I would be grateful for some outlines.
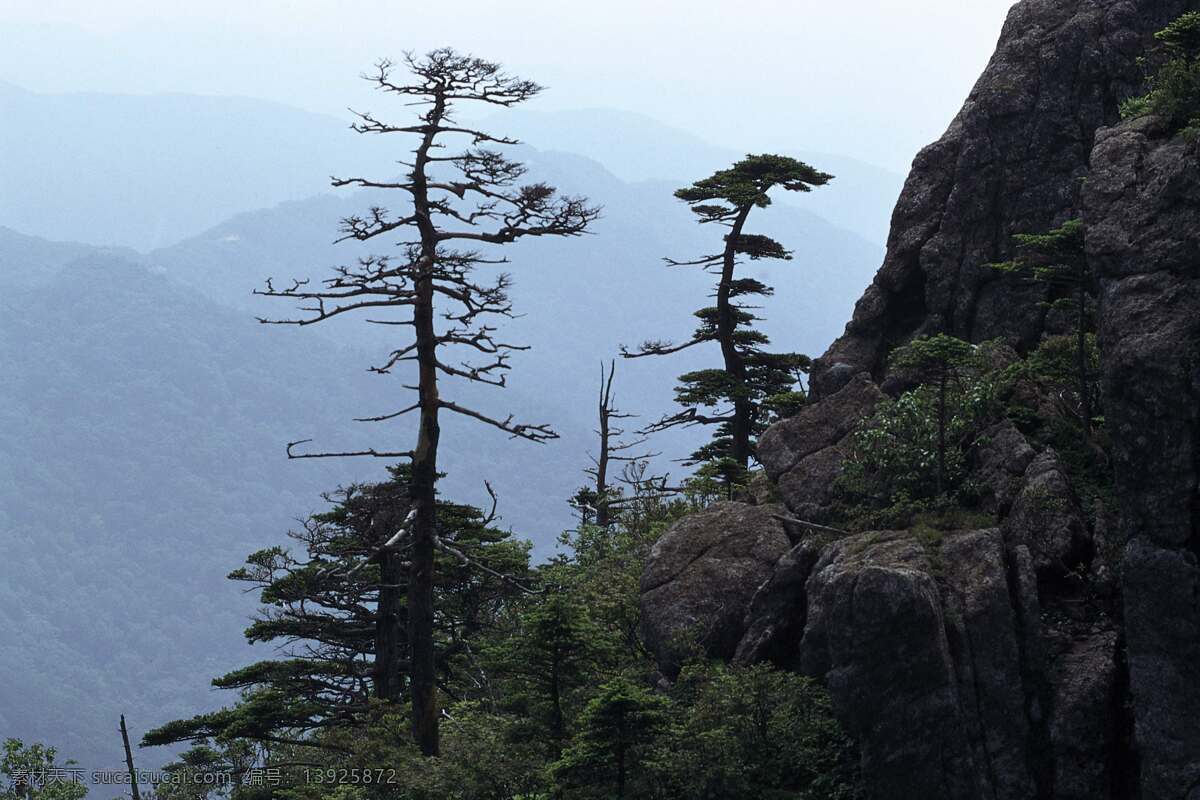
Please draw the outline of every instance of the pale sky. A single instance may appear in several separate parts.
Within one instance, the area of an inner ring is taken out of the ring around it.
[[[355,77],[379,57],[446,44],[505,64],[511,71],[551,87],[532,109],[607,107],[642,112],[720,145],[746,150],[774,147],[843,153],[903,172],[918,148],[941,135],[990,55],[1012,0],[866,0],[836,4],[823,0],[657,1],[613,0],[592,4],[530,0],[437,2],[402,0],[203,0],[0,0],[0,80],[38,91],[175,92],[253,96],[341,116],[346,105],[370,105]]]

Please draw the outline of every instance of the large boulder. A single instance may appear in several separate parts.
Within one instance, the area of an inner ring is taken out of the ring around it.
[[[1092,171],[1085,194],[1086,243],[1089,262],[1101,277],[1100,344],[1106,419],[1110,431],[1126,551],[1121,571],[1128,656],[1143,797],[1151,798],[1200,798],[1200,607],[1195,598],[1200,595],[1200,491],[1200,162],[1194,141],[1168,137],[1157,119],[1143,118],[1098,133],[1092,157]]]
[[[797,415],[771,426],[761,437],[757,447],[757,454],[769,477],[776,483],[780,496],[791,511],[805,520],[815,521],[823,519],[834,498],[834,483],[841,470],[846,437],[856,429],[865,417],[870,417],[883,394],[866,373],[852,376],[834,395],[806,407]]]
[[[1117,650],[1118,634],[1112,630],[1098,630],[1092,634],[1069,638],[1064,641],[1061,653],[1054,659],[1051,680],[1051,714],[1049,731],[1055,757],[1053,764],[1054,800],[1087,800],[1110,797],[1129,789],[1120,780],[1120,772],[1130,765],[1122,762],[1117,751],[1121,710],[1118,705],[1120,689]]]
[[[1029,737],[1016,616],[1010,601],[1003,545],[999,531],[985,530],[951,534],[938,552],[905,533],[873,533],[845,538],[828,546],[808,577],[806,624],[799,650],[802,670],[826,681],[841,720],[859,743],[869,798],[1007,798],[1024,800],[1034,796],[1034,781],[1026,763]]]
[[[964,723],[976,762],[995,798],[1027,798],[1036,795],[1029,750],[1033,732],[1027,712],[1035,685],[1026,682],[1026,665],[1022,665],[1022,632],[1005,555],[1005,543],[997,529],[966,532],[946,538],[939,553],[944,579],[943,602],[947,633],[958,682],[958,697],[965,708]]]
[[[1006,539],[1013,545],[1024,545],[1028,547],[1039,575],[1064,575],[1076,569],[1081,562],[1090,559],[1092,547],[1087,524],[1064,468],[1054,450],[1047,450],[1033,459],[1025,471],[1022,484],[1003,523]]]
[[[1118,120],[1118,102],[1138,90],[1143,72],[1136,62],[1152,33],[1197,3],[1184,0],[1025,0],[1013,6],[992,59],[943,137],[918,154],[895,209],[884,264],[857,305],[845,332],[815,365],[812,384],[818,397],[830,395],[847,372],[868,371],[881,382],[888,350],[919,333],[944,331],[976,342],[1001,337],[1023,350],[1038,341],[1044,329],[1041,288],[1000,279],[987,265],[1012,254],[1012,234],[1044,230],[1080,214],[1080,196],[1096,129]]]
[[[984,430],[970,452],[971,479],[980,487],[982,507],[986,512],[999,515],[1007,513],[1023,483],[1027,469],[1037,453],[1022,433],[1018,431],[1010,420],[1006,419]]]
[[[780,506],[758,506],[732,502],[722,502],[675,522],[653,547],[641,583],[641,609],[643,636],[665,674],[673,675],[695,646],[713,657],[731,658],[744,632],[743,626],[748,608],[759,586],[770,578],[779,559],[792,547],[782,523],[774,517],[785,510]]]

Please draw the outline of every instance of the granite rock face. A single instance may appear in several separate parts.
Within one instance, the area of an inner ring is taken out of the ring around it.
[[[732,658],[743,633],[743,620],[758,587],[770,578],[777,562],[792,547],[782,524],[772,516],[785,510],[779,506],[757,506],[725,501],[675,523],[654,546],[641,582],[642,632],[665,674],[675,675],[693,642],[713,657]]]
[[[1111,432],[1126,549],[1122,569],[1126,634],[1143,797],[1200,798],[1200,573],[1200,491],[1200,160],[1195,145],[1166,135],[1156,120],[1147,118],[1104,130],[1098,135],[1085,200],[1088,261],[1101,275],[1100,347],[1107,423]]]
[[[868,534],[834,543],[824,553],[807,582],[808,614],[800,649],[802,671],[825,680],[845,728],[859,742],[863,772],[876,797],[884,786],[896,797],[983,797],[979,772],[968,742],[941,596],[925,548],[909,537]]]
[[[1014,545],[1024,545],[1028,547],[1039,575],[1065,575],[1081,563],[1090,560],[1091,541],[1086,520],[1072,489],[1066,472],[1053,450],[1047,450],[1032,460],[1025,472],[1022,485],[1014,500],[1004,524],[1007,539]]]
[[[788,551],[751,601],[734,661],[745,664],[766,661],[816,677],[827,684],[840,720],[859,744],[867,798],[1064,798],[1124,798],[1121,763],[1120,667],[1115,623],[1080,607],[1080,585],[1040,585],[1027,541],[1037,536],[1026,530],[1018,541],[997,528],[946,532],[938,542],[902,531],[864,533],[831,540],[805,539]]]
[[[1036,451],[1010,421],[1006,419],[984,431],[970,455],[970,467],[981,488],[981,503],[984,510],[993,514],[1007,513],[1021,487],[1026,470],[1036,455]]]
[[[866,373],[860,373],[847,381],[828,401],[807,406],[800,413],[769,428],[758,442],[757,455],[768,475],[776,484],[783,501],[793,513],[808,521],[818,521],[823,518],[833,498],[835,481],[840,471],[844,454],[844,440],[864,419],[872,414],[883,394]]]
[[[706,634],[705,649],[741,663],[768,661],[815,676],[828,685],[837,715],[859,743],[867,798],[1118,800],[1200,800],[1200,145],[1167,134],[1153,118],[1117,124],[1119,102],[1139,89],[1136,61],[1153,33],[1185,11],[1200,10],[1200,0],[1024,0],[1013,7],[992,61],[943,138],[919,154],[894,215],[886,260],[842,336],[813,367],[813,404],[761,436],[759,457],[791,514],[817,522],[828,508],[847,437],[882,397],[888,351],[917,334],[944,331],[977,342],[998,337],[1024,353],[1044,335],[1070,331],[1070,321],[1039,306],[1039,289],[1002,280],[984,265],[1011,255],[1011,236],[1083,217],[1089,262],[1101,277],[1099,327],[1105,415],[1120,508],[1090,500],[1086,515],[1062,460],[1005,422],[988,429],[969,454],[968,466],[997,527],[949,532],[893,531],[818,538],[813,533],[770,550],[740,582],[716,582],[709,591],[685,570],[661,570],[642,598],[649,617],[658,597],[684,597],[653,631],[688,629],[672,619],[721,619],[728,635]],[[705,607],[708,593],[731,601]]]
[[[860,742],[863,770],[871,797],[975,798],[980,797],[1025,798],[1033,796],[1034,783],[1026,761],[1029,735],[1021,677],[1020,651],[1000,533],[992,530],[959,533],[944,544],[945,582],[941,584],[926,546],[903,534],[867,534],[838,541],[825,550],[807,582],[808,614],[799,654],[803,671],[825,680],[848,731]]]
[[[813,386],[818,397],[831,395],[847,372],[868,371],[881,383],[888,351],[916,334],[946,332],[975,342],[1000,337],[1022,350],[1037,342],[1044,329],[1045,309],[1039,307],[1040,289],[1002,280],[985,265],[1011,255],[1011,234],[1044,230],[1079,215],[1082,183],[1087,175],[1095,130],[1118,119],[1118,103],[1137,89],[1142,75],[1135,62],[1151,34],[1197,3],[1178,0],[1024,0],[1012,8],[992,59],[942,139],[918,153],[894,213],[885,262],[859,302],[843,336],[836,341],[814,367]]]

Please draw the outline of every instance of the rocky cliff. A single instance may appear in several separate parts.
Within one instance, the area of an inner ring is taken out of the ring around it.
[[[1123,568],[1124,607],[1132,694],[1142,766],[1144,797],[1200,797],[1200,532],[1200,228],[1200,159],[1195,141],[1167,137],[1153,118],[1127,123],[1098,133],[1084,204],[1089,262],[1101,274],[1102,298],[1099,332],[1102,346],[1106,413],[1112,436],[1126,547]]]
[[[1036,303],[1038,289],[1002,281],[985,265],[1010,255],[1012,233],[1045,230],[1079,214],[1095,131],[1117,119],[1119,102],[1136,91],[1142,74],[1136,62],[1151,34],[1195,4],[1178,0],[1023,0],[1012,8],[993,57],[943,138],[918,153],[894,212],[885,260],[872,284],[859,301],[845,332],[818,362],[813,387],[821,395],[834,391],[845,377],[864,370],[880,380],[889,349],[921,332],[947,332],[976,342],[1002,336],[1022,350],[1038,340],[1050,318]]]
[[[716,656],[746,663],[767,661],[823,679],[844,725],[859,743],[866,791],[870,798],[1144,798],[1200,798],[1200,311],[1200,157],[1195,143],[1167,135],[1152,118],[1118,124],[1117,105],[1139,85],[1137,59],[1154,31],[1200,3],[1175,0],[1023,0],[1009,14],[996,54],[943,139],[919,153],[894,215],[886,260],[842,336],[817,363],[813,376],[815,403],[762,436],[758,455],[785,508],[775,509],[725,504],[680,522],[659,542],[643,586],[644,632],[669,677],[688,640]],[[921,333],[948,332],[976,342],[1000,337],[1021,354],[1070,325],[1038,302],[1040,288],[1000,280],[985,264],[1009,256],[1011,234],[1044,229],[1083,216],[1089,262],[1101,276],[1099,332],[1106,418],[1119,512],[1099,504],[1083,509],[1077,480],[1057,452],[1003,419],[980,435],[967,460],[991,523],[954,529],[880,531],[843,535],[796,523],[828,521],[849,435],[895,387],[885,364],[890,349]]]

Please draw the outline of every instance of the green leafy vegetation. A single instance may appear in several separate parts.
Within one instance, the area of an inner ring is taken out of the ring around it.
[[[9,785],[0,789],[0,800],[80,800],[88,794],[81,770],[77,773],[74,769],[75,761],[69,760],[59,763],[56,748],[37,743],[27,745],[16,738],[4,739],[0,772],[7,780]]]
[[[1099,407],[1099,395],[1095,380],[1098,370],[1093,351],[1095,347],[1094,341],[1088,341],[1095,329],[1095,303],[1099,289],[1096,277],[1088,264],[1084,244],[1084,227],[1081,219],[1073,219],[1044,234],[1019,234],[1014,237],[1018,253],[1017,258],[990,266],[1017,279],[1035,281],[1047,285],[1051,292],[1050,309],[1067,311],[1074,320],[1073,386],[1065,390],[1074,396],[1072,412],[1078,417],[1082,436],[1086,439],[1090,437],[1094,424],[1095,409]],[[1048,363],[1044,353],[1041,360],[1030,365],[1034,374],[1049,369],[1062,374],[1062,363]],[[1061,355],[1061,340],[1056,340],[1055,355]]]
[[[918,514],[953,505],[952,493],[968,494],[971,488],[963,484],[968,472],[965,451],[996,407],[996,387],[976,347],[946,334],[916,339],[893,354],[892,365],[918,384],[896,398],[884,398],[871,418],[853,433],[837,488],[851,508],[847,513],[869,528],[905,524]]]
[[[1155,34],[1156,46],[1141,61],[1147,72],[1148,93],[1128,99],[1121,105],[1121,116],[1126,119],[1152,114],[1162,117],[1173,132],[1182,132],[1190,138],[1200,134],[1200,12],[1192,11],[1184,14]]]
[[[836,487],[842,524],[856,530],[902,528],[924,531],[931,542],[939,539],[935,532],[990,525],[995,520],[979,511],[979,498],[985,488],[970,480],[972,451],[985,443],[984,430],[1007,418],[1036,445],[1055,449],[1089,515],[1114,505],[1113,476],[1103,418],[1083,410],[1099,402],[1099,356],[1094,333],[1085,332],[1082,363],[1079,356],[1077,333],[1047,337],[1023,359],[996,341],[972,346],[946,336],[922,338],[896,351],[892,363],[918,383],[896,397],[882,400],[873,414],[849,437],[847,454]]]
[[[386,662],[375,658],[380,647],[402,652],[407,648],[403,601],[407,575],[398,569],[390,573],[379,553],[411,511],[410,472],[406,465],[392,469],[392,479],[386,483],[340,489],[329,496],[333,509],[310,517],[300,530],[288,534],[304,550],[296,554],[280,546],[258,551],[228,577],[258,589],[262,608],[246,632],[249,643],[274,643],[283,658],[260,661],[214,679],[215,687],[242,691],[236,706],[167,724],[146,734],[147,745],[187,741],[248,739],[266,742],[295,743],[305,734],[332,726],[357,724],[374,712],[369,699],[400,691],[408,673],[385,674]],[[528,545],[493,527],[480,509],[439,501],[437,533],[448,549],[486,565],[486,571],[467,566],[449,552],[438,553],[435,592],[438,670],[449,681],[461,670],[470,668],[473,639],[488,626],[528,573]]]
[[[445,701],[440,755],[425,757],[409,737],[408,703],[381,703],[370,691],[377,674],[379,565],[370,560],[397,515],[405,515],[407,472],[398,468],[389,482],[331,493],[332,509],[313,516],[293,536],[302,553],[277,548],[253,554],[230,578],[259,587],[264,609],[246,633],[254,641],[286,645],[284,654],[218,678],[213,684],[240,692],[240,699],[226,710],[164,725],[145,738],[150,745],[189,740],[194,746],[169,768],[179,774],[210,771],[230,778],[202,789],[184,780],[159,789],[161,800],[207,800],[212,797],[365,800],[392,798],[528,800],[532,798],[805,798],[835,800],[854,796],[856,753],[835,721],[824,688],[806,678],[767,667],[735,668],[698,659],[689,663],[674,686],[664,687],[640,634],[639,582],[652,546],[671,523],[698,507],[688,496],[664,497],[650,480],[634,484],[608,526],[586,525],[562,535],[563,554],[530,568],[526,549],[508,534],[488,527],[483,511],[440,501],[439,533],[462,551],[469,561],[439,562],[437,643],[439,687]],[[276,769],[276,783],[255,786],[235,776],[255,770]],[[406,674],[393,676],[406,687]]]

